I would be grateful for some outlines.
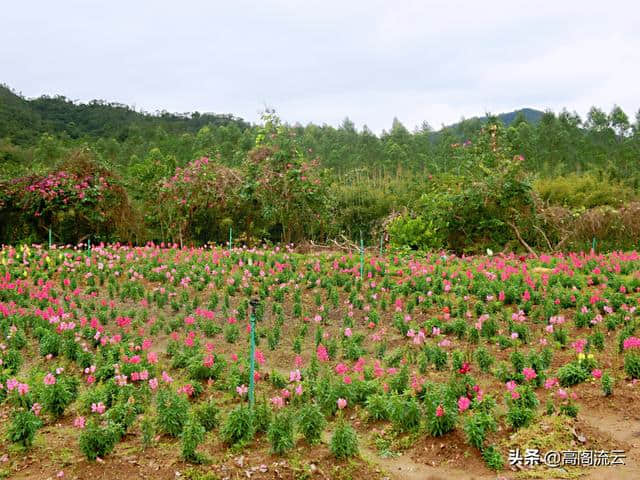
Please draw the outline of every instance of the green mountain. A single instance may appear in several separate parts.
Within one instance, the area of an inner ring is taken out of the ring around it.
[[[194,112],[180,114],[163,111],[152,114],[147,112],[139,112],[126,105],[98,100],[85,103],[76,103],[63,96],[44,96],[34,99],[26,99],[13,91],[7,85],[0,85],[0,138],[10,138],[15,145],[26,145],[34,142],[45,132],[60,136],[66,136],[73,139],[86,137],[97,138],[101,137],[114,138],[120,141],[139,134],[141,130],[147,130],[161,127],[168,133],[178,134],[187,132],[194,133],[206,125],[220,126],[233,123],[242,129],[249,127],[248,122],[229,114],[219,114]]]

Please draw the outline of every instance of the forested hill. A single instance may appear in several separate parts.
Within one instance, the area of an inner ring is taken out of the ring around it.
[[[608,112],[593,106],[584,119],[575,113],[525,110],[466,119],[435,131],[426,123],[411,131],[395,118],[389,129],[377,134],[346,119],[338,126],[310,124],[283,124],[275,112],[265,112],[260,123],[250,123],[231,115],[188,113],[141,113],[125,105],[97,101],[81,104],[60,96],[26,99],[5,87],[0,88],[0,243],[44,241],[51,227],[58,242],[74,243],[90,234],[94,240],[225,242],[230,225],[239,240],[300,241],[364,236],[366,241],[376,241],[383,230],[399,246],[467,251],[501,250],[515,242],[549,250],[554,243],[581,250],[595,239],[616,248],[640,246],[640,113],[631,118],[617,105]]]
[[[219,126],[234,123],[242,130],[250,126],[247,122],[231,114],[221,114],[190,112],[180,114],[163,111],[152,113],[137,111],[128,106],[119,103],[96,100],[86,103],[75,102],[63,96],[44,96],[29,100],[14,92],[7,86],[0,84],[0,138],[10,138],[15,145],[26,145],[33,142],[43,133],[65,135],[73,139],[85,137],[108,137],[122,141],[132,134],[148,128],[162,127],[167,133],[195,133],[205,125]],[[534,124],[539,121],[545,113],[531,108],[524,108],[513,111],[494,116],[507,126],[523,121]],[[487,122],[493,116],[487,115],[479,117],[473,117],[442,128],[439,132],[433,132],[433,139],[438,138],[438,133],[447,130],[455,133],[462,137],[466,135],[468,130],[476,130],[478,126]]]
[[[73,139],[85,137],[106,137],[124,141],[131,135],[144,130],[160,127],[167,133],[195,133],[206,125],[218,126],[233,123],[242,129],[247,128],[248,123],[230,114],[217,114],[193,112],[182,114],[161,111],[153,114],[137,111],[126,105],[98,100],[94,100],[88,103],[77,103],[63,96],[44,96],[29,100],[17,94],[5,85],[0,85],[0,138],[10,138],[15,145],[27,145],[36,141],[44,133],[67,136]]]

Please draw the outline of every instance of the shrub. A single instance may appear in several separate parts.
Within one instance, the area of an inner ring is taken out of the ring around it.
[[[511,402],[508,409],[506,417],[506,422],[515,430],[529,425],[535,416],[535,411],[517,402]]]
[[[94,420],[91,420],[82,432],[79,441],[80,448],[83,454],[90,460],[94,460],[98,457],[104,457],[113,450],[120,438],[120,427],[112,422],[108,422],[105,424],[100,424]]]
[[[160,430],[169,435],[174,437],[178,437],[182,431],[184,426],[188,419],[189,404],[185,397],[177,394],[171,390],[161,390],[158,394],[156,401],[157,403],[157,424]]]
[[[143,450],[151,446],[156,433],[155,428],[155,424],[153,420],[147,415],[142,419],[141,426],[142,440]]]
[[[434,407],[430,408],[427,417],[427,428],[430,434],[435,437],[438,437],[450,432],[454,429],[456,420],[456,410],[451,406],[446,406],[439,404]]]
[[[366,407],[367,412],[370,419],[374,421],[383,420],[389,420],[390,408],[389,400],[387,396],[382,394],[375,394],[369,396],[367,400]]]
[[[494,445],[490,445],[482,451],[482,456],[488,468],[492,470],[497,471],[501,470],[504,466],[504,460],[501,453],[499,451]]]
[[[614,384],[613,380],[609,374],[605,372],[602,376],[601,383],[602,389],[604,396],[611,396],[613,393],[613,384]]]
[[[235,445],[247,442],[252,439],[254,432],[253,420],[251,410],[246,406],[240,405],[231,411],[228,416],[220,431],[221,438],[226,445]]]
[[[197,419],[207,432],[212,430],[217,427],[218,423],[218,418],[219,410],[212,398],[209,400],[200,404],[195,407],[194,413]]]
[[[313,444],[318,443],[320,440],[322,432],[326,424],[326,420],[319,407],[315,404],[307,404],[298,411],[298,427],[308,443]]]
[[[566,387],[576,385],[585,381],[590,378],[590,372],[585,369],[577,362],[570,362],[559,368],[557,375],[558,379],[561,386]]]
[[[272,418],[272,411],[269,406],[267,402],[265,397],[263,397],[262,401],[256,404],[254,408],[253,417],[253,425],[254,433],[267,432]]]
[[[420,217],[412,217],[407,215],[397,217],[388,225],[388,232],[393,246],[405,246],[414,249],[441,249],[444,243],[444,232],[441,226],[432,219]]]
[[[24,447],[28,447],[32,445],[35,434],[42,424],[40,420],[32,411],[20,409],[15,411],[12,415],[10,424],[8,428],[8,439],[13,443],[18,443]]]
[[[76,390],[76,386],[74,382],[71,378],[63,376],[59,376],[52,385],[45,385],[40,392],[40,400],[45,410],[52,414],[56,418],[61,416],[68,405],[72,403],[75,399]]]
[[[271,445],[271,452],[278,454],[283,454],[294,447],[294,420],[290,410],[283,410],[275,415],[267,431],[267,437]]]
[[[336,459],[342,459],[352,457],[358,455],[358,440],[356,431],[348,424],[344,420],[340,419],[332,436],[330,443],[330,451]]]
[[[480,346],[474,353],[474,358],[480,370],[485,373],[489,372],[490,369],[494,362],[494,358],[484,346]]]
[[[185,425],[181,434],[181,445],[182,457],[187,461],[195,463],[201,463],[204,458],[196,452],[198,445],[203,442],[206,431],[204,426],[202,426],[195,415],[190,415]]]
[[[487,433],[497,431],[497,424],[493,416],[489,413],[481,412],[477,412],[465,419],[463,428],[468,443],[480,450],[482,450]]]
[[[634,351],[630,351],[625,354],[624,361],[624,368],[626,373],[630,378],[635,379],[640,379],[640,353]]]
[[[390,418],[395,429],[400,432],[414,431],[419,428],[422,415],[420,408],[414,397],[394,397],[390,403]]]

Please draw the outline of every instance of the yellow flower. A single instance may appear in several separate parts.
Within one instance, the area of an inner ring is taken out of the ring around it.
[[[588,354],[587,358],[589,359],[593,359],[594,357],[594,355],[590,353],[591,354]]]
[[[578,359],[580,360],[584,360],[585,359],[585,355],[583,353],[579,353],[578,355]]]

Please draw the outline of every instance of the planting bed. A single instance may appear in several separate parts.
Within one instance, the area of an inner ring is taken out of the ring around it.
[[[251,249],[105,246],[82,248],[4,247],[0,258],[0,478],[158,479],[327,479],[640,478],[640,324],[637,307],[640,296],[640,256],[636,253],[569,253],[529,257],[509,255],[463,257],[449,256],[364,255],[328,251],[299,253],[287,248]],[[250,299],[256,299],[255,406],[250,409]],[[544,465],[545,454],[556,451],[561,455],[560,465]],[[600,465],[616,460],[625,465]]]

